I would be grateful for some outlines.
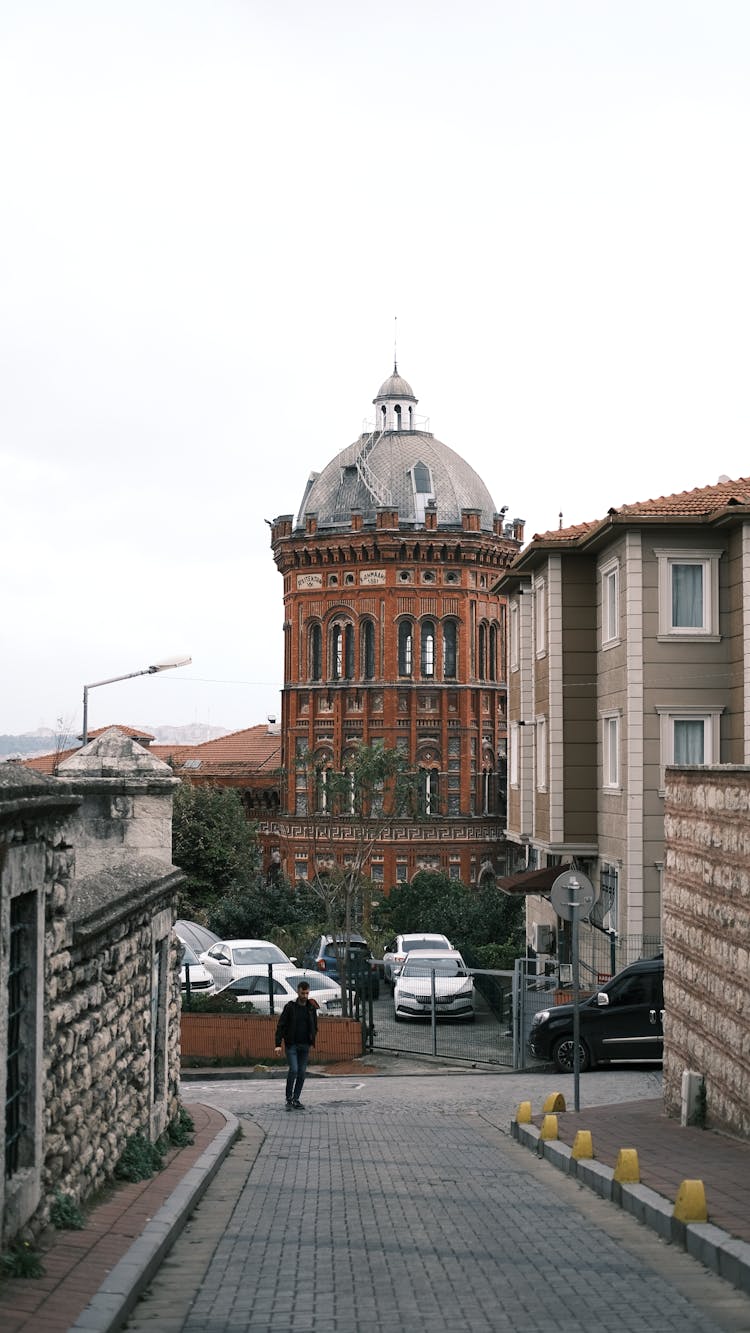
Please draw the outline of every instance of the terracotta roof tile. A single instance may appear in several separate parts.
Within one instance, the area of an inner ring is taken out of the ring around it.
[[[218,776],[240,771],[273,772],[279,768],[281,763],[281,737],[279,732],[269,732],[267,725],[259,725],[193,746],[181,747],[174,761],[175,772],[189,774],[191,770],[197,774]]]
[[[609,510],[606,518],[582,523],[565,528],[534,534],[532,541],[574,543],[607,522],[607,517],[625,518],[630,517],[678,517],[682,515],[689,519],[699,516],[707,516],[727,506],[750,506],[750,477],[731,480],[724,480],[715,484],[642,501],[623,504]]]

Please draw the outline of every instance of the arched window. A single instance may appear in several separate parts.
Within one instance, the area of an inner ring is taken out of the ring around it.
[[[331,670],[330,675],[335,680],[341,679],[343,674],[343,638],[342,627],[336,623],[332,628],[331,633]]]
[[[455,621],[446,621],[443,628],[443,679],[455,679],[457,674],[457,626]]]
[[[375,627],[372,621],[367,620],[363,622],[361,642],[362,648],[362,672],[364,679],[369,680],[374,678],[375,674]]]
[[[347,679],[353,679],[355,672],[355,659],[354,628],[352,624],[346,624],[344,632],[344,674]]]
[[[398,638],[398,675],[403,676],[412,676],[413,632],[411,623],[407,621],[401,621],[399,625]]]
[[[489,678],[492,682],[497,680],[497,648],[498,632],[496,624],[492,624],[489,629],[489,659],[488,666]]]
[[[322,679],[322,633],[320,625],[315,624],[311,629],[309,642],[310,648],[309,671],[311,680],[318,681]]]
[[[423,677],[433,677],[435,666],[435,627],[433,621],[426,621],[422,624],[421,633],[421,673]]]
[[[400,431],[401,429],[401,408],[400,404],[396,404],[394,409],[396,425],[396,429]]]
[[[486,679],[486,628],[485,624],[480,624],[479,629],[478,660],[478,675],[480,680]]]

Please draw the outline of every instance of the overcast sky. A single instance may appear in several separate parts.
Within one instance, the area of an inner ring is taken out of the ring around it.
[[[720,0],[382,0],[375,6],[335,0],[6,0],[0,9],[0,440],[2,612],[0,732],[80,728],[82,686],[176,654],[192,654],[193,666],[91,692],[89,726],[201,723],[238,730],[278,713],[282,671],[282,589],[264,520],[297,511],[307,477],[355,439],[393,360],[394,316],[398,316],[398,362],[435,434],[474,466],[499,507],[527,520],[526,534],[605,515],[610,506],[748,474],[750,255],[750,4]]]

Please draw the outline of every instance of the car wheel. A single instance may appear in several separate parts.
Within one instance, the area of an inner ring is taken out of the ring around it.
[[[574,1069],[574,1044],[572,1036],[565,1036],[560,1038],[555,1042],[552,1052],[552,1057],[557,1071],[565,1073],[572,1073]],[[584,1041],[579,1041],[580,1061],[580,1071],[584,1072],[591,1067],[591,1060],[589,1051]]]

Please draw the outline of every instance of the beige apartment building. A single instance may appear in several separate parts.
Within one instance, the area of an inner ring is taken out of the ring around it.
[[[721,479],[716,485],[611,509],[602,520],[536,535],[494,587],[508,598],[508,840],[517,846],[516,868],[550,868],[550,885],[557,866],[572,864],[589,876],[600,894],[581,950],[588,949],[590,972],[605,973],[654,948],[661,936],[665,772],[668,767],[750,761],[750,479]],[[568,945],[546,896],[528,897],[529,944],[564,962]]]

